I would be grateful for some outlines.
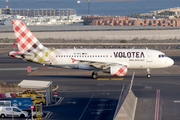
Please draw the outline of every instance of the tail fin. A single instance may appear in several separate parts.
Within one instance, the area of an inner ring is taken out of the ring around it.
[[[20,50],[24,50],[30,52],[31,52],[38,50],[47,48],[43,46],[31,32],[24,24],[21,20],[12,20],[12,22],[13,26],[16,39],[18,45],[18,49]]]

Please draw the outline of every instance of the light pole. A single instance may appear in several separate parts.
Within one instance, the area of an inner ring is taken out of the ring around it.
[[[88,15],[90,15],[90,0],[88,0]]]
[[[87,1],[77,1],[77,3],[86,2],[88,2],[88,15],[90,15],[90,2],[92,1],[89,0]]]

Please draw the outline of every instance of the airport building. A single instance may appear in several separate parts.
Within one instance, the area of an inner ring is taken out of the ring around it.
[[[24,23],[25,24],[29,26],[40,25],[70,25],[74,24],[83,25],[83,21],[81,18],[81,16],[77,16],[76,14],[76,10],[74,9],[17,9],[1,8],[0,11],[0,25],[4,25],[8,26],[12,25],[11,20],[22,20]]]
[[[4,8],[0,8],[0,14],[12,15],[16,15],[25,16],[32,17],[47,16],[65,16],[76,15],[76,10],[74,9],[20,9]]]
[[[179,27],[180,25],[180,18],[172,19],[145,19],[131,18],[124,16],[97,16],[93,15],[91,16],[83,16],[82,18],[87,24],[94,25],[98,25],[115,26],[164,26],[175,27]]]

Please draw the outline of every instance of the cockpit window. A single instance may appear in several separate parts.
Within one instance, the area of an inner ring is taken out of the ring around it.
[[[168,57],[164,54],[160,54],[162,55],[159,55],[159,58]]]

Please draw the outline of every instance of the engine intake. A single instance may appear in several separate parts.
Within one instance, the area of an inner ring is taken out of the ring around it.
[[[108,73],[115,76],[126,76],[127,72],[127,66],[125,65],[120,65],[118,66],[110,66],[108,69],[102,70],[104,73]]]

